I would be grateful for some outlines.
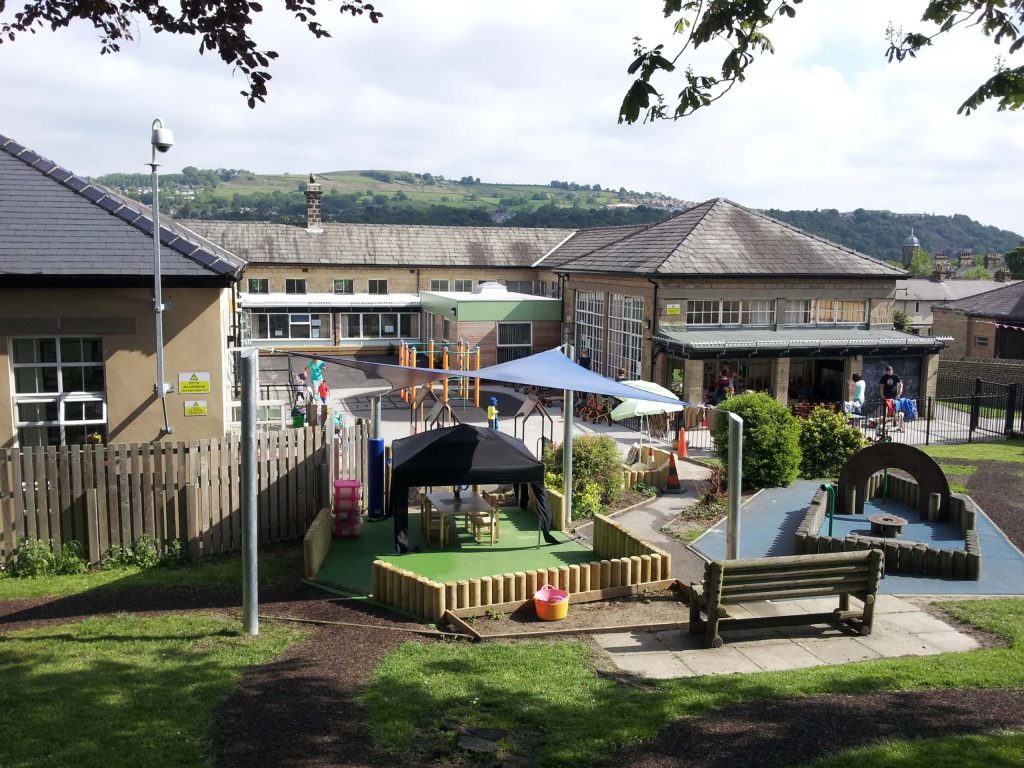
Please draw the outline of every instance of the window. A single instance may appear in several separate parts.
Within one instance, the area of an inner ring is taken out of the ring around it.
[[[354,293],[354,281],[351,279],[336,279],[333,281],[334,287],[334,294],[342,294],[349,295]]]
[[[642,297],[614,294],[609,295],[608,329],[608,374],[616,374],[619,368],[624,368],[628,379],[640,379],[643,343],[644,302]]]
[[[339,315],[339,332],[342,339],[414,338],[419,338],[419,315],[415,313],[393,313],[366,312],[362,313],[343,313]]]
[[[497,362],[502,363],[528,356],[532,353],[532,324],[528,322],[498,322],[497,327]]]
[[[332,316],[328,313],[321,314],[278,312],[254,312],[252,314],[252,338],[256,340],[321,339],[331,340],[332,336]]]
[[[290,278],[285,280],[285,294],[306,294],[306,279],[292,279]]]
[[[472,292],[473,288],[473,281],[468,279],[457,279],[453,281],[453,290],[457,292]]]
[[[388,294],[388,281],[380,279],[370,279],[368,282],[368,294],[384,295]]]
[[[715,325],[719,324],[720,310],[719,302],[716,300],[687,301],[687,325]]]
[[[759,299],[757,300],[745,300],[742,302],[741,315],[741,323],[744,325],[774,325],[775,321],[775,304],[774,300],[766,299]]]
[[[533,281],[508,280],[506,283],[506,287],[509,292],[528,294],[534,294],[534,285]]]
[[[430,282],[430,291],[434,292],[443,291],[449,291],[449,281],[446,279],[432,279]]]
[[[849,300],[841,300],[837,302],[836,311],[836,322],[840,324],[862,324],[867,322],[867,304],[865,301]]]
[[[248,292],[251,293],[265,294],[269,293],[269,279],[265,278],[248,278]]]
[[[813,300],[807,299],[801,299],[799,300],[787,300],[785,308],[785,324],[790,325],[809,325],[814,323]]]
[[[79,444],[85,442],[90,435],[98,433],[105,440],[106,430],[105,375],[101,339],[60,337],[14,339],[12,346],[15,424],[20,447]]]
[[[722,307],[721,312],[721,323],[724,325],[740,325],[741,302],[737,300],[725,300],[721,302]]]
[[[605,364],[604,332],[605,322],[605,294],[601,292],[577,291],[575,313],[576,336],[575,341],[578,356],[585,351],[589,352],[592,371],[606,373]]]
[[[975,336],[975,347],[989,347],[989,336],[982,336],[978,335],[980,336]]]

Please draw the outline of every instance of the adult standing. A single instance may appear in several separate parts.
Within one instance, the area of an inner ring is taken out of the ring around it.
[[[893,365],[886,366],[886,371],[879,381],[879,391],[882,398],[888,400],[894,400],[900,398],[903,392],[903,385],[902,381],[898,375],[894,373]]]

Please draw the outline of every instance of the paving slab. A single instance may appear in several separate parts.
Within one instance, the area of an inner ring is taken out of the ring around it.
[[[806,650],[824,663],[829,665],[840,664],[876,659],[880,658],[880,654],[864,645],[858,637],[843,637],[817,638],[793,638],[795,643]]]
[[[716,649],[705,649],[682,652],[677,655],[680,661],[697,675],[718,675],[759,672],[764,671],[743,654],[739,649],[727,645]]]
[[[766,671],[778,671],[819,666],[825,664],[823,660],[795,642],[787,638],[776,642],[746,643],[739,649],[741,653],[760,668]]]
[[[641,676],[650,679],[668,679],[693,677],[696,673],[688,667],[675,655],[668,651],[657,652],[622,654],[614,659],[615,664],[621,671]]]
[[[661,643],[655,633],[645,632],[625,632],[623,633],[604,633],[594,635],[595,642],[604,650],[612,654],[626,655],[631,654],[667,651],[666,647]]]
[[[933,631],[917,633],[917,637],[925,643],[944,652],[965,652],[979,649],[981,645],[975,638],[965,633],[951,629],[943,631]]]
[[[888,613],[876,619],[875,624],[876,629],[881,623],[882,626],[893,625],[909,633],[918,634],[928,632],[939,632],[949,630],[950,626],[939,619],[921,610],[914,611]]]
[[[860,637],[860,642],[884,657],[915,656],[932,655],[942,652],[941,650],[923,640],[917,636],[876,626],[872,635]]]

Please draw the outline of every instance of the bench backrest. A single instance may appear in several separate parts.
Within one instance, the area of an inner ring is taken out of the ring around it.
[[[882,575],[882,551],[877,549],[857,551],[709,562],[705,572],[705,591],[709,604],[722,604],[748,602],[770,599],[787,599],[847,594],[858,595],[875,594]]]

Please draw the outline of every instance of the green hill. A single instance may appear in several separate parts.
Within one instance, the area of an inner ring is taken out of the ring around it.
[[[326,222],[353,222],[490,226],[494,225],[574,228],[657,222],[692,203],[657,193],[554,180],[542,186],[482,182],[478,177],[466,176],[456,180],[433,174],[382,170],[345,170],[316,174],[316,181],[323,186],[322,215]],[[939,216],[858,209],[850,213],[835,210],[789,211],[770,209],[765,213],[812,233],[880,259],[899,261],[901,245],[912,229],[926,251],[933,254],[945,249],[971,248],[976,255],[1005,252],[1022,242],[1019,234],[978,223],[964,215]],[[161,209],[183,219],[255,220],[294,223],[304,222],[306,174],[256,174],[244,169],[200,169],[188,166],[181,173],[161,175]],[[150,203],[149,174],[109,174],[95,180],[143,202]]]
[[[976,255],[991,253],[1003,253],[1015,247],[1024,239],[1020,234],[981,224],[964,215],[942,216],[923,214],[898,214],[887,211],[875,211],[860,209],[846,213],[831,209],[808,211],[785,211],[770,209],[764,213],[812,233],[883,260],[899,261],[901,257],[901,243],[913,232],[924,250],[931,254],[947,249],[958,251],[968,247]]]

